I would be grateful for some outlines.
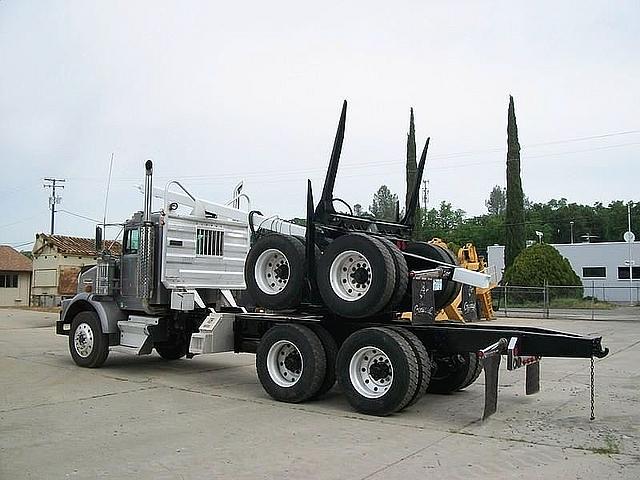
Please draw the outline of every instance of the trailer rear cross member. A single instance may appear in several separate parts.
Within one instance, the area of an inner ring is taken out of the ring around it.
[[[508,370],[524,366],[527,372],[527,394],[539,391],[539,362],[541,357],[589,358],[606,356],[599,337],[590,337],[539,328],[434,322],[435,313],[454,300],[463,284],[485,287],[489,275],[460,268],[454,255],[441,245],[412,240],[413,218],[429,143],[424,146],[404,218],[390,221],[356,217],[343,200],[334,198],[333,193],[345,129],[346,106],[344,102],[321,198],[316,206],[308,181],[305,228],[252,210],[248,198],[238,186],[230,202],[220,204],[196,198],[180,182],[170,181],[164,189],[152,188],[152,161],[145,162],[144,208],[125,223],[122,254],[115,256],[104,249],[96,266],[80,274],[78,295],[63,302],[56,333],[68,336],[70,354],[78,366],[97,368],[105,362],[111,348],[139,355],[155,352],[168,361],[201,354],[236,351],[255,353],[258,377],[265,391],[277,400],[297,403],[323,395],[337,382],[353,408],[366,414],[387,415],[411,407],[427,393],[449,393],[469,387],[485,370],[485,418],[496,411],[499,363],[506,354]],[[152,213],[152,196],[162,199],[162,210]],[[335,202],[346,205],[350,213],[336,212]],[[96,250],[102,250],[101,234],[96,234]],[[411,310],[411,321],[402,318]]]

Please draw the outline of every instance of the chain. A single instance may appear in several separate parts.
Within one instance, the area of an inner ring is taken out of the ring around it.
[[[590,379],[590,387],[591,403],[590,407],[591,409],[591,413],[590,420],[594,420],[595,418],[594,410],[595,398],[595,389],[594,366],[594,358],[595,357],[591,356]]]

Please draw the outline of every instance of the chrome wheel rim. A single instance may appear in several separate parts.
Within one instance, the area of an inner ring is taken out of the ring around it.
[[[271,378],[278,386],[287,388],[296,384],[302,375],[304,364],[299,349],[292,343],[286,340],[281,340],[274,343],[270,348],[267,355],[267,369]]]
[[[94,343],[94,339],[93,332],[90,326],[86,323],[81,323],[76,329],[74,333],[74,345],[76,352],[79,356],[83,358],[87,358],[91,353],[93,349]]]
[[[254,278],[259,289],[263,292],[269,295],[275,295],[281,292],[287,286],[289,278],[290,268],[289,262],[286,256],[278,249],[267,249],[258,256],[254,271]]]
[[[360,349],[352,356],[349,367],[350,381],[357,392],[364,397],[372,399],[381,397],[388,392],[393,383],[393,367],[391,361],[385,352],[376,347],[371,346],[367,346]]]
[[[357,251],[350,250],[341,253],[334,259],[330,267],[329,276],[331,287],[334,293],[343,300],[348,301],[356,301],[363,297],[369,290],[371,286],[372,274],[370,263],[366,257]]]

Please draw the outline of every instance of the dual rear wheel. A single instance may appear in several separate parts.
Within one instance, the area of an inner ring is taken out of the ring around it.
[[[349,318],[361,318],[375,315],[383,311],[392,309],[402,302],[406,294],[409,280],[407,263],[399,249],[389,240],[359,233],[352,233],[333,240],[321,255],[317,251],[316,276],[318,294],[329,310],[338,315]],[[304,242],[295,237],[278,234],[268,234],[258,240],[251,248],[245,266],[245,277],[248,291],[259,306],[273,310],[281,310],[295,308],[304,301],[306,290],[309,284],[306,273]]]
[[[463,389],[475,380],[480,373],[479,364],[474,354],[462,354],[469,362],[460,361],[448,371],[429,356],[424,345],[416,335],[403,327],[372,327],[359,330],[350,335],[338,349],[332,337],[321,325],[295,325],[285,324],[272,327],[263,337],[258,346],[256,360],[258,376],[265,391],[276,400],[297,403],[316,398],[331,389],[336,379],[347,399],[354,409],[365,414],[384,416],[400,411],[416,403],[428,391],[443,393]]]

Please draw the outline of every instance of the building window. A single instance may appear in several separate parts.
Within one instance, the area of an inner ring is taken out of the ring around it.
[[[36,269],[33,273],[33,287],[54,287],[58,285],[58,271],[55,269]]]
[[[629,280],[630,278],[629,266],[621,266],[619,267],[618,268],[618,279],[621,280]],[[632,270],[633,278],[636,279],[640,280],[640,266],[634,266]]]
[[[606,267],[582,267],[582,278],[606,278]]]
[[[18,286],[18,275],[16,274],[0,274],[0,288],[17,288]]]
[[[223,246],[224,232],[220,230],[208,228],[197,228],[196,237],[196,255],[203,256],[223,256]]]

